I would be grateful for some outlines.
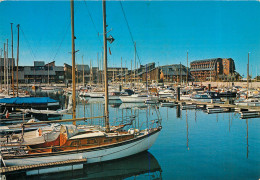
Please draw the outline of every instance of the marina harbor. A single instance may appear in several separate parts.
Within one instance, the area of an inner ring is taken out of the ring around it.
[[[145,179],[153,180],[162,179],[260,179],[260,92],[259,59],[260,5],[259,1],[123,1],[109,1],[105,0],[95,1],[82,0],[56,1],[16,1],[0,0],[0,170],[0,180],[17,179],[21,180],[34,179]]]

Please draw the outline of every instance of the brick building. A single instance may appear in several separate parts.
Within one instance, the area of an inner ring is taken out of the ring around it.
[[[160,79],[161,79],[165,82],[177,82],[186,81],[187,75],[187,67],[183,66],[185,65],[177,64],[171,64],[173,65],[168,65],[160,66]],[[188,68],[188,79],[189,81],[193,78],[192,77]]]
[[[190,68],[191,74],[195,81],[200,81],[213,80],[213,81],[217,80],[222,79],[233,74],[235,71],[235,64],[233,59],[231,58],[225,59],[227,58],[215,58],[213,59],[209,59],[192,61],[190,64]]]

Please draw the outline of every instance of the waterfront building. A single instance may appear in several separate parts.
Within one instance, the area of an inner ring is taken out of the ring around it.
[[[9,83],[11,82],[12,74],[11,69],[12,71],[12,58],[7,58],[9,59],[5,62],[4,63],[4,58],[0,58],[0,69],[1,83],[5,82],[4,81],[4,72],[6,72],[6,80],[7,78],[7,74],[8,74],[8,79]],[[15,57],[13,60],[13,64],[15,67]],[[4,66],[6,66],[6,71],[4,71]],[[8,69],[8,73],[7,73],[7,69]]]
[[[33,66],[18,66],[18,82],[21,83],[64,83],[64,70],[63,66],[55,66],[55,61],[45,64],[45,62],[43,61],[34,61]],[[9,83],[11,83],[12,72],[12,58],[8,58],[8,62],[9,66],[8,71],[9,71],[8,75]],[[1,80],[4,81],[4,58],[1,58],[0,63]],[[14,65],[13,69],[14,71],[14,81],[16,81],[16,70],[17,68],[15,62],[15,58],[13,63]]]
[[[214,80],[212,81],[220,80],[224,80],[226,77],[231,76],[234,74],[235,70],[235,64],[233,59],[231,58],[212,58],[214,59],[209,59],[192,61],[190,64],[190,68],[191,74],[195,81],[199,81]]]
[[[120,68],[122,67],[108,67],[107,70],[107,76],[109,81],[122,81],[120,80],[126,81],[127,77],[128,79],[129,73],[128,68],[124,67]]]
[[[178,83],[182,82],[186,82],[187,74],[187,67],[181,64],[171,64],[173,65],[168,65],[160,66],[160,79],[164,82],[178,82]],[[191,81],[192,79],[191,73],[190,72],[188,68],[188,81]]]

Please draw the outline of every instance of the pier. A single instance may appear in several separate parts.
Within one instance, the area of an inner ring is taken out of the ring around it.
[[[32,165],[17,166],[3,167],[0,168],[0,172],[1,176],[5,175],[18,173],[22,173],[26,172],[27,175],[32,175],[48,173],[53,172],[57,172],[71,170],[81,169],[83,168],[83,164],[87,162],[87,159],[85,158],[81,159],[75,159],[63,161],[54,162],[50,163],[44,163]]]
[[[242,119],[251,118],[256,118],[260,117],[260,107],[254,106],[240,106],[231,104],[219,103],[212,103],[197,101],[191,101],[179,100],[166,98],[163,98],[159,99],[159,102],[169,103],[170,102],[174,104],[175,105],[179,105],[182,110],[189,109],[200,109],[207,110],[205,111],[209,114],[214,113],[219,113],[236,112],[240,114]]]

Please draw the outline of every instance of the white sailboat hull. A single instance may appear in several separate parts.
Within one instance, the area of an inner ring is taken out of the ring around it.
[[[125,96],[121,96],[120,99],[123,103],[143,103],[149,98],[147,97],[137,97]]]
[[[6,166],[10,166],[31,165],[44,163],[48,163],[60,161],[64,161],[72,159],[80,159],[85,158],[87,159],[87,163],[94,163],[112,160],[121,158],[129,156],[148,150],[153,144],[156,140],[159,134],[160,130],[159,130],[155,132],[144,136],[143,138],[139,137],[135,140],[129,140],[129,142],[126,141],[124,144],[112,147],[110,147],[114,145],[111,145],[108,147],[101,148],[103,147],[96,148],[92,150],[86,150],[84,153],[84,150],[75,151],[61,154],[62,153],[51,153],[47,156],[43,156],[39,155],[39,156],[26,157],[20,158],[4,159]]]
[[[101,93],[89,93],[88,95],[92,98],[103,98],[104,97],[104,93],[103,92]]]

